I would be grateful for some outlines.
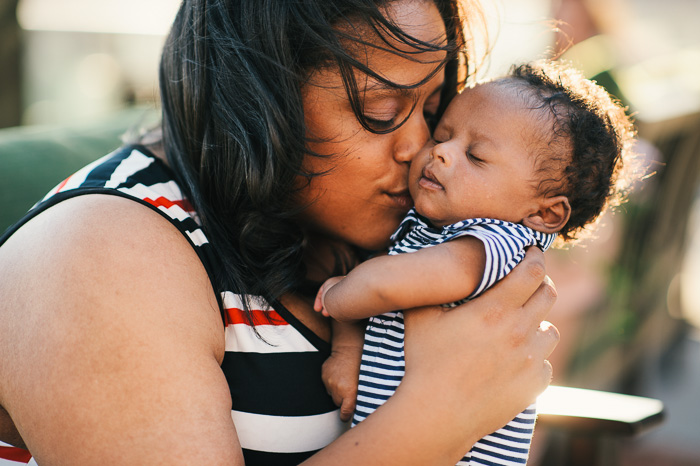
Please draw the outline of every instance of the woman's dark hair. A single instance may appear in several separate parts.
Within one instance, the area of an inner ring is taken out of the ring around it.
[[[633,150],[635,134],[633,124],[624,107],[602,87],[587,79],[577,70],[568,64],[546,60],[514,67],[503,82],[514,82],[523,86],[522,96],[526,99],[529,108],[544,111],[543,120],[551,123],[547,128],[543,153],[538,154],[538,171],[545,176],[539,182],[540,194],[567,195],[571,208],[571,214],[568,221],[559,233],[562,242],[574,241],[580,238],[608,207],[621,205],[639,174],[639,157]],[[553,174],[563,172],[563,178]]]
[[[393,50],[389,43],[365,42],[360,38],[373,30],[409,46],[418,52],[426,50],[447,50],[446,61],[434,64],[436,73],[444,65],[446,76],[441,108],[452,98],[465,79],[465,43],[457,0],[434,0],[446,26],[448,44],[426,43],[406,34],[381,12],[392,0],[184,0],[165,43],[160,69],[163,141],[167,157],[185,194],[197,212],[221,265],[214,278],[216,294],[226,289],[248,295],[260,295],[270,301],[299,286],[305,275],[302,257],[304,234],[293,218],[298,211],[290,203],[299,175],[314,176],[302,173],[302,160],[307,154],[301,88],[313,70],[329,66],[339,69],[357,119],[367,130],[376,132],[362,115],[362,102],[354,74],[357,70],[381,81],[387,81],[356,59],[345,45],[353,43],[382,48],[411,59],[412,55]],[[394,87],[417,87],[431,77],[427,76],[423,81],[407,86],[387,82]]]

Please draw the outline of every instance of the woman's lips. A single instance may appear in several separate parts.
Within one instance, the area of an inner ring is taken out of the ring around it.
[[[408,189],[396,192],[387,192],[388,197],[397,208],[408,211],[413,205],[413,200]]]
[[[423,168],[422,175],[418,182],[420,186],[427,189],[436,190],[444,190],[444,188],[437,179],[433,173],[428,166]]]

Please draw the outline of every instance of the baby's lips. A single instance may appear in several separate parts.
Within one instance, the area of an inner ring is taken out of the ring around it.
[[[431,182],[444,188],[440,182],[436,177],[432,171],[427,165],[423,170],[422,176]]]

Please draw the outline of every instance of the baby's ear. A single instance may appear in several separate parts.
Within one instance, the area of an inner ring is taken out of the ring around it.
[[[540,205],[538,211],[523,219],[522,224],[539,232],[550,233],[556,233],[560,231],[568,221],[571,214],[571,209],[567,196],[560,195],[545,199]]]

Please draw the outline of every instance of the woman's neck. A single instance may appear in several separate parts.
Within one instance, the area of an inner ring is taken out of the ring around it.
[[[162,161],[168,166],[168,163],[164,147],[162,129],[159,127],[148,131],[140,137],[138,142],[150,150],[152,154]]]
[[[360,262],[356,250],[350,244],[318,234],[309,234],[305,243],[304,250],[304,261],[307,271],[306,280],[320,284],[332,276],[346,274]]]

